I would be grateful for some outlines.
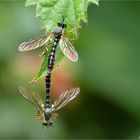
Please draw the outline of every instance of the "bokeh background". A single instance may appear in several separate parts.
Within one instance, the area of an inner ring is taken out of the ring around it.
[[[83,27],[80,32],[80,38],[76,41],[75,46],[79,54],[79,60],[76,64],[71,62],[65,58],[61,64],[53,71],[52,90],[52,99],[57,98],[62,91],[79,85],[81,89],[80,96],[64,108],[59,111],[59,116],[54,124],[54,127],[47,129],[43,129],[40,123],[36,121],[35,117],[36,109],[19,94],[18,90],[18,86],[21,85],[29,86],[28,82],[34,77],[38,69],[42,59],[39,55],[43,49],[38,49],[38,50],[25,53],[21,53],[17,51],[18,45],[24,41],[31,39],[41,34],[39,19],[35,18],[35,8],[31,7],[25,8],[24,1],[6,1],[1,0],[0,3],[0,138],[12,138],[35,139],[54,139],[61,138],[65,139],[78,138],[140,138],[140,1],[100,1],[100,6],[90,5],[88,11],[88,24],[83,24]],[[44,80],[41,80],[35,84],[30,86],[34,91],[38,92],[40,96],[44,96],[45,89]]]

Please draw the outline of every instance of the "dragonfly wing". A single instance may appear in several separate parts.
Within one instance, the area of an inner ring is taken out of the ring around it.
[[[67,90],[60,95],[59,98],[55,101],[53,106],[52,107],[52,111],[54,111],[54,112],[58,110],[64,106],[66,105],[78,95],[80,91],[80,88],[74,88],[70,90]]]
[[[50,34],[46,36],[42,36],[28,42],[23,42],[18,48],[18,50],[23,52],[26,51],[32,50],[40,47],[49,42],[52,34]]]
[[[76,62],[78,59],[78,54],[73,46],[68,40],[69,39],[65,38],[62,36],[59,43],[60,44],[60,48],[65,56],[71,60],[71,61]]]
[[[57,113],[53,113],[49,120],[53,122],[55,121],[58,116],[58,114]]]
[[[43,123],[45,118],[44,113],[43,113],[39,111],[37,111],[39,112],[35,115],[37,120],[42,123]]]
[[[23,96],[25,98],[29,101],[35,106],[37,107],[39,111],[44,112],[44,106],[43,102],[40,98],[38,94],[37,96],[37,93],[34,92],[29,89],[22,86],[20,86],[19,89],[20,92]]]

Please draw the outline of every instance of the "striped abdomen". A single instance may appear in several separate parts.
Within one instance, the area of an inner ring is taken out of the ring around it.
[[[51,76],[51,72],[48,72],[48,73],[45,80],[46,86],[46,101],[45,108],[51,108],[50,103],[50,90]]]
[[[46,106],[44,107],[49,108],[51,108],[50,103],[50,92],[51,78],[51,71],[53,70],[55,59],[56,51],[59,41],[61,37],[61,35],[55,35],[53,46],[50,55],[49,53],[48,62],[48,72],[45,80],[46,84]]]

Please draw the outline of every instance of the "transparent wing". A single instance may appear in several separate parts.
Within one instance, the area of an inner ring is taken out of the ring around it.
[[[22,51],[27,51],[35,49],[40,47],[44,45],[45,44],[49,43],[50,39],[52,34],[50,34],[46,36],[42,36],[28,42],[23,42],[18,48],[18,50],[24,52]]]
[[[53,113],[50,118],[49,120],[53,122],[55,121],[58,116],[58,114],[57,113]]]
[[[67,104],[72,100],[79,94],[80,90],[80,88],[74,88],[70,90],[67,90],[60,95],[59,97],[54,103],[52,107],[52,111],[57,111],[58,110]]]
[[[78,59],[78,54],[73,46],[68,40],[69,39],[65,38],[62,36],[59,43],[60,44],[60,48],[65,56],[71,60],[71,61],[76,62]]]
[[[41,123],[43,123],[45,119],[44,113],[43,113],[39,111],[37,111],[39,112],[35,115],[37,120]]]
[[[19,89],[19,91],[23,96],[25,98],[29,101],[36,107],[37,107],[40,112],[44,112],[44,106],[43,102],[40,98],[38,94],[37,96],[37,93],[34,92],[29,89],[22,86],[20,86]]]

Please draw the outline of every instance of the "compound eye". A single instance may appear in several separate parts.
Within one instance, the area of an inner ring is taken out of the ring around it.
[[[58,23],[59,28],[61,25],[61,23]]]
[[[48,123],[46,122],[41,123],[45,126],[48,126]]]
[[[53,122],[51,122],[50,121],[49,126],[52,126],[53,124]]]

